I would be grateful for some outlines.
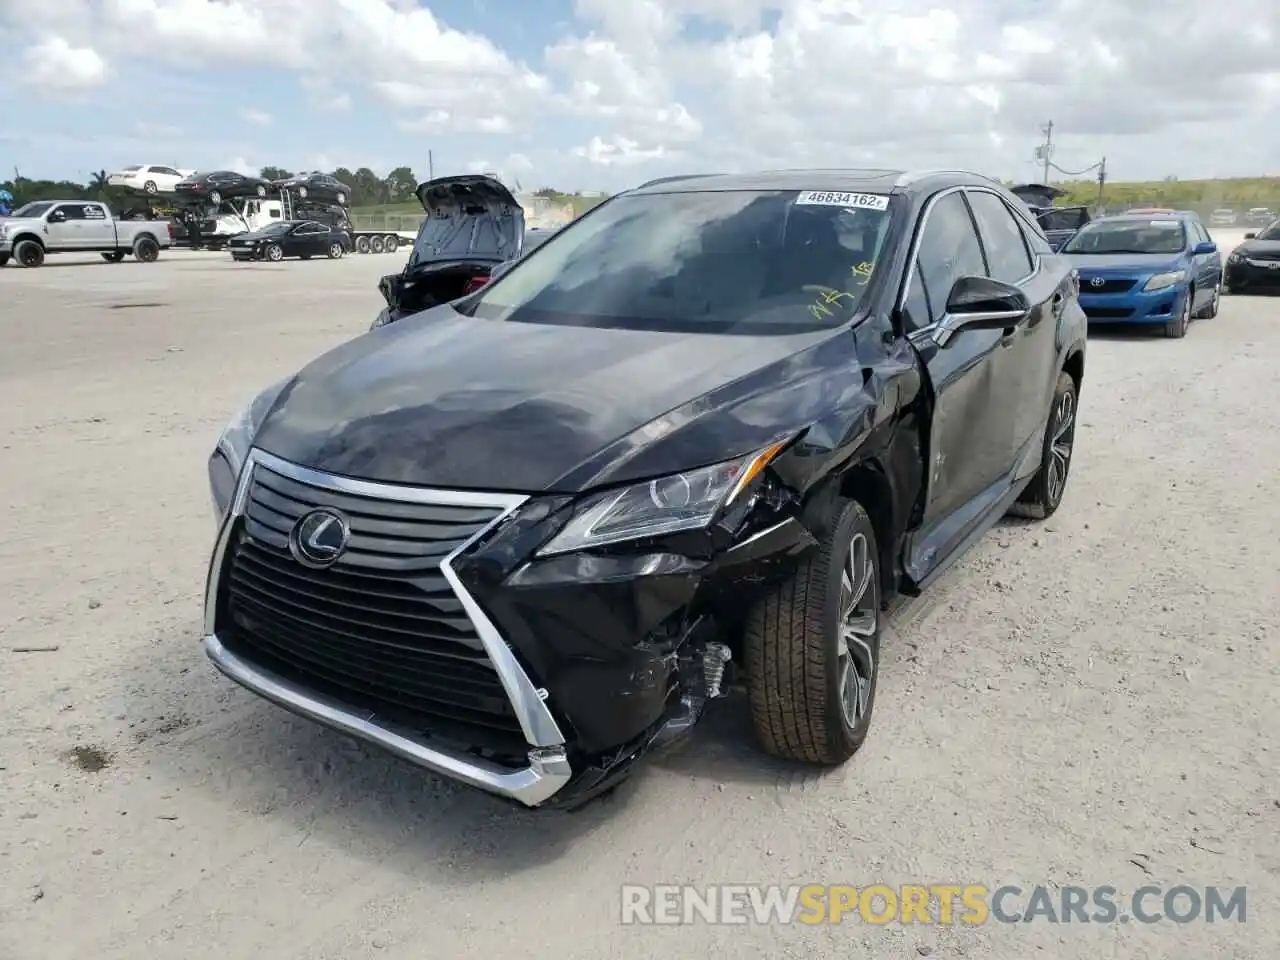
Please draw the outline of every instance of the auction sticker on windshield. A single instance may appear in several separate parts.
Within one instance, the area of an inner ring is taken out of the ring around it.
[[[827,205],[883,211],[888,207],[889,199],[888,195],[838,192],[804,191],[800,193],[796,201],[796,205]]]

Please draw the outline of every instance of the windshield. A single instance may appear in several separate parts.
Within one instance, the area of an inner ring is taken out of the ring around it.
[[[1181,252],[1187,246],[1183,224],[1177,220],[1126,219],[1113,221],[1096,221],[1084,227],[1062,248],[1065,253],[1103,254],[1172,254]]]
[[[53,206],[53,202],[29,202],[13,212],[13,217],[39,217],[44,215]]]
[[[288,233],[294,224],[287,222],[275,222],[267,225],[259,229],[257,232],[264,235],[278,235]]]
[[[1260,240],[1273,241],[1280,240],[1280,220],[1271,224],[1257,234],[1256,239]]]
[[[742,334],[795,333],[835,327],[847,322],[857,308],[881,251],[890,219],[885,196],[779,191],[725,191],[637,195],[616,197],[569,226],[487,288],[465,310],[490,319],[597,327]]]

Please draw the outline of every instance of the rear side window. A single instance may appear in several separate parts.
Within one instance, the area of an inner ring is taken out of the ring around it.
[[[989,275],[994,279],[1013,284],[1027,277],[1034,269],[1021,230],[1003,201],[993,194],[974,190],[967,195],[978,225],[988,264]]]

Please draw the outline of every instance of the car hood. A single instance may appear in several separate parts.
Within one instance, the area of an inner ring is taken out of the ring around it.
[[[482,175],[465,175],[431,180],[419,184],[415,193],[428,217],[421,224],[406,269],[426,263],[479,257],[500,261],[520,255],[525,230],[524,211],[509,190],[495,178]]]
[[[445,304],[358,337],[312,362],[285,388],[258,431],[254,444],[282,458],[327,472],[383,482],[460,489],[578,492],[601,484],[642,479],[723,460],[766,446],[815,417],[815,408],[860,385],[853,376],[854,338],[845,330],[770,337],[700,335],[576,327],[473,319]],[[811,388],[812,371],[840,370],[842,379]]]
[[[1237,246],[1233,252],[1242,255],[1275,257],[1280,256],[1280,241],[1274,240],[1255,240],[1248,240]]]
[[[1144,255],[1126,254],[1088,254],[1069,252],[1065,254],[1076,268],[1083,269],[1147,271],[1154,272],[1179,269],[1183,266],[1180,255],[1162,254],[1148,254]]]

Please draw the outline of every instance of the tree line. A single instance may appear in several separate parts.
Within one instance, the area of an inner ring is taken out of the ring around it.
[[[94,172],[86,184],[75,181],[25,177],[17,169],[12,180],[0,181],[0,188],[13,195],[15,207],[34,200],[61,200],[90,199],[102,201],[114,206],[121,206],[136,202],[136,196],[107,185],[109,172],[105,170]],[[343,166],[328,172],[351,188],[350,206],[371,206],[392,204],[412,199],[418,181],[410,166],[402,166],[381,177],[365,166],[353,171]],[[265,166],[258,172],[261,177],[268,180],[287,179],[295,172],[279,166]]]
[[[13,208],[38,200],[67,200],[86,199],[104,202],[117,211],[138,205],[138,195],[107,186],[109,170],[95,171],[86,182],[25,177],[15,168],[13,180],[0,181],[0,190],[8,191],[14,198]],[[366,166],[353,170],[343,167],[327,172],[351,188],[349,206],[354,208],[388,206],[404,203],[415,204],[414,191],[419,181],[411,166],[400,166],[381,177]],[[601,196],[566,193],[550,187],[543,187],[533,192],[555,203],[572,205],[576,215],[600,202]],[[268,165],[260,169],[258,175],[267,180],[287,179],[296,172],[280,166]]]

